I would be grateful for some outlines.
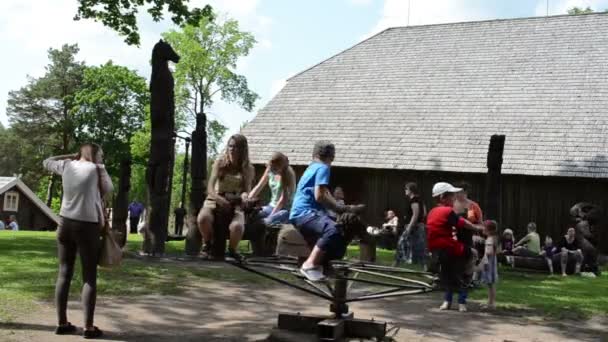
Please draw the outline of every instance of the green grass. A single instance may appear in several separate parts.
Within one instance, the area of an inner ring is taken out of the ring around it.
[[[498,307],[504,312],[518,310],[528,310],[536,313],[554,318],[565,318],[584,319],[596,314],[608,315],[608,271],[605,267],[601,277],[593,279],[576,276],[571,276],[564,278],[559,275],[551,276],[547,274],[531,273],[513,270],[502,266],[499,270],[499,282],[497,286],[497,297]],[[391,265],[394,259],[394,251],[377,249],[377,263],[385,265]],[[487,291],[485,287],[471,292],[470,296],[472,300],[485,303],[487,299]],[[359,255],[358,246],[348,246],[347,257],[356,259]],[[407,265],[411,269],[421,269],[414,265]]]
[[[55,232],[0,231],[0,321],[13,319],[30,310],[35,310],[38,301],[52,301],[57,271]],[[576,277],[561,277],[501,270],[498,288],[498,306],[506,311],[513,308],[529,310],[551,317],[585,318],[595,314],[608,315],[608,272],[595,279]],[[183,292],[189,280],[204,281],[223,281],[245,283],[270,284],[267,280],[252,274],[220,264],[202,268],[198,262],[182,263],[145,261],[127,258],[119,269],[100,271],[98,291],[101,296],[113,296],[130,297],[149,294],[178,294]],[[71,298],[78,298],[82,282],[78,263],[71,289]],[[391,264],[393,259],[393,251],[378,249],[377,254],[378,262],[382,264]],[[176,241],[167,243],[167,253],[183,253],[184,241]],[[132,251],[140,250],[141,237],[132,234],[129,238],[128,249]],[[486,292],[484,288],[471,293],[471,299],[481,301],[485,300]],[[359,253],[358,246],[349,246],[347,257],[356,258]],[[247,250],[247,242],[242,242],[241,249]]]
[[[569,276],[564,278],[558,275],[537,274],[511,270],[502,266],[499,270],[499,282],[497,286],[497,301],[501,309],[523,309],[535,311],[540,314],[554,318],[566,318],[581,319],[588,318],[593,315],[608,315],[608,274],[605,268],[602,275],[597,278],[588,278],[577,276]],[[484,288],[473,292],[470,297],[475,300],[487,301],[487,290]]]
[[[38,301],[52,301],[57,273],[56,241],[54,232],[0,231],[0,321],[9,320],[36,307]],[[212,267],[200,268],[198,262],[186,263],[171,263],[149,262],[126,258],[120,268],[110,270],[101,268],[98,279],[98,295],[129,297],[150,294],[178,294],[184,291],[188,279],[206,280],[235,281],[253,283],[261,283],[267,281],[262,278],[218,263]],[[70,292],[71,298],[79,298],[79,292],[82,286],[82,281],[79,260],[77,260],[75,273]],[[139,250],[142,238],[134,234],[129,237],[128,249],[134,251]],[[184,241],[168,242],[167,252],[176,253],[183,251]]]

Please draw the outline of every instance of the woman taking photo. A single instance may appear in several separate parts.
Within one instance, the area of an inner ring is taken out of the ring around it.
[[[85,144],[80,147],[78,154],[52,157],[43,162],[44,168],[62,177],[63,193],[60,215],[61,220],[57,230],[59,270],[55,294],[58,318],[58,325],[55,332],[59,335],[73,333],[77,330],[67,319],[67,306],[70,283],[73,276],[76,254],[80,254],[83,281],[82,300],[85,326],[83,334],[85,338],[96,338],[102,336],[102,331],[93,325],[96,295],[97,266],[101,244],[101,230],[105,223],[103,200],[113,189],[111,180],[103,164],[103,153],[98,144]]]
[[[208,183],[208,194],[197,219],[199,229],[203,237],[203,257],[208,259],[214,234],[213,228],[214,216],[219,213],[228,214],[234,213],[229,228],[230,235],[228,257],[239,261],[243,258],[237,252],[238,245],[241,240],[244,230],[245,220],[243,205],[248,199],[254,177],[254,169],[249,160],[247,139],[242,134],[234,134],[229,140],[224,153],[214,163]]]
[[[267,184],[270,189],[271,196],[269,204],[263,207],[260,213],[266,225],[287,223],[289,218],[289,209],[291,205],[292,196],[295,192],[295,173],[289,164],[289,160],[283,153],[275,152],[272,156],[262,177],[249,195],[249,199],[254,199],[259,195]]]

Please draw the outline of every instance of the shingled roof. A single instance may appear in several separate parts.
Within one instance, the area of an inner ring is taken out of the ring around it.
[[[314,140],[331,139],[336,145],[337,157],[334,165],[367,168],[469,172],[486,172],[486,157],[490,135],[506,134],[503,170],[506,174],[571,176],[578,177],[608,178],[608,14],[574,15],[402,27],[388,29],[292,77],[282,89],[242,131],[249,138],[252,161],[263,164],[275,150],[286,152],[293,164],[308,164]]]

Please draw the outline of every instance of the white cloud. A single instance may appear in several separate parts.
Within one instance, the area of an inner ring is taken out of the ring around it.
[[[608,0],[551,0],[549,2],[548,15],[554,15],[567,14],[568,9],[574,7],[585,8],[589,7],[596,11],[603,11],[608,9]],[[547,14],[547,0],[539,0],[536,7],[535,15],[539,16],[543,16]]]

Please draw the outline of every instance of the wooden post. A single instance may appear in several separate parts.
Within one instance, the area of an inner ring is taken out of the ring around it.
[[[487,158],[487,165],[488,171],[486,177],[486,204],[484,210],[486,218],[500,221],[501,187],[501,170],[503,159],[503,155],[505,140],[505,135],[492,135],[490,142]]]
[[[165,251],[165,244],[168,234],[169,212],[170,206],[169,185],[171,161],[174,152],[172,143],[175,125],[174,80],[168,66],[168,60],[178,63],[179,57],[168,43],[161,40],[154,47],[152,54],[152,72],[150,86],[151,100],[150,104],[151,120],[151,134],[150,155],[146,172],[146,178],[150,203],[146,234],[146,239],[151,242],[151,248],[148,252],[154,255],[162,255]]]
[[[131,159],[126,159],[121,161],[120,165],[119,184],[116,194],[113,209],[112,228],[117,234],[119,246],[123,247],[126,243],[127,231],[126,223],[128,216],[128,196],[130,189],[131,165]]]
[[[359,260],[363,262],[375,262],[376,260],[376,242],[371,239],[367,241],[360,240],[360,253]]]
[[[204,113],[198,113],[196,120],[196,127],[192,135],[191,181],[190,204],[187,223],[188,229],[185,245],[185,251],[187,255],[199,255],[202,245],[202,237],[197,226],[196,218],[203,204],[206,194],[206,175],[207,171],[206,148],[206,142],[207,138],[206,131],[206,117]]]

